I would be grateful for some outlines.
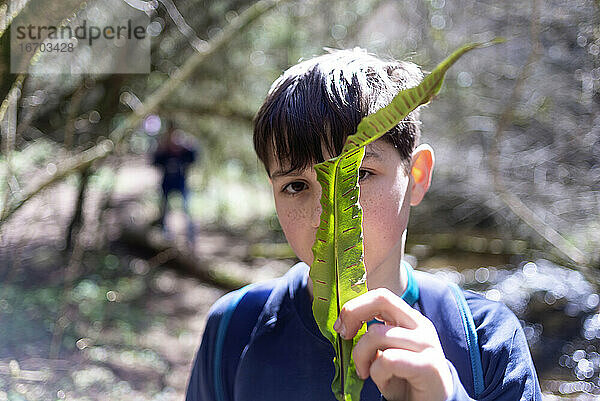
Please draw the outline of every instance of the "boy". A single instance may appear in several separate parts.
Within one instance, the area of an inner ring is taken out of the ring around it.
[[[382,61],[358,49],[337,51],[301,63],[287,70],[273,85],[255,119],[254,145],[272,183],[277,214],[287,240],[300,260],[284,277],[225,295],[212,308],[188,387],[187,400],[335,400],[331,385],[334,373],[332,345],[320,333],[312,313],[312,283],[307,271],[313,260],[312,247],[320,219],[320,188],[313,165],[339,154],[347,136],[354,133],[361,118],[388,104],[399,90],[417,85],[422,78],[419,68],[411,63]],[[346,303],[334,328],[343,338],[352,338],[364,322],[374,322],[352,351],[358,375],[365,380],[360,400],[406,400],[433,401],[478,399],[487,400],[541,400],[539,385],[523,332],[517,318],[503,305],[466,291],[454,299],[450,288],[432,275],[415,271],[402,260],[410,206],[418,205],[429,187],[434,163],[433,150],[427,145],[417,145],[420,133],[418,114],[417,110],[383,137],[368,146],[359,172],[360,202],[363,212],[364,261],[369,292]]]

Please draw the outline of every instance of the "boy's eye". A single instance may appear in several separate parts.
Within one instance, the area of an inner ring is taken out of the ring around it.
[[[306,189],[307,189],[307,184],[301,181],[293,181],[283,187],[282,192],[286,193],[290,195],[295,195]],[[369,178],[373,173],[367,170],[361,169],[359,171],[359,181],[363,181]]]
[[[369,178],[372,174],[370,171],[362,169],[360,169],[359,172],[359,181],[363,181],[365,179]]]
[[[306,185],[304,182],[300,181],[295,181],[283,186],[285,187],[281,191],[284,192],[288,194],[293,195],[298,193],[305,189],[306,189]]]

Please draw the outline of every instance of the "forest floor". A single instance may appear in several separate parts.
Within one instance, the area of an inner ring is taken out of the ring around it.
[[[0,332],[0,399],[46,400],[51,399],[88,400],[182,400],[194,355],[199,345],[209,307],[226,291],[160,267],[150,271],[144,260],[127,254],[125,249],[113,249],[112,254],[120,260],[116,262],[94,253],[83,262],[97,260],[100,267],[93,273],[83,273],[70,290],[62,290],[52,276],[61,272],[48,273],[48,280],[32,278],[33,272],[23,263],[19,269],[27,280],[13,279],[5,282],[0,306],[5,327]],[[277,260],[269,260],[246,262],[234,256],[224,256],[230,249],[240,253],[249,245],[229,234],[199,230],[199,237],[212,244],[202,244],[203,258],[212,259],[228,269],[237,269],[240,276],[263,266],[259,274],[252,275],[258,280],[281,275],[294,262]],[[52,338],[57,335],[53,321],[67,316],[67,325],[62,336],[60,353],[51,358]],[[66,312],[60,317],[60,294],[68,299]],[[47,307],[47,316],[34,306],[39,303]],[[38,251],[31,257],[37,259],[42,251]],[[43,269],[39,264],[33,268],[38,272]],[[48,263],[47,267],[56,269],[56,265]]]

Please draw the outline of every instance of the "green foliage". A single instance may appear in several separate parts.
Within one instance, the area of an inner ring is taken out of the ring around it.
[[[2,294],[0,298],[0,317],[3,323],[0,327],[0,336],[3,340],[3,350],[10,350],[23,348],[25,344],[45,341],[52,332],[54,324],[52,317],[58,312],[58,306],[56,300],[60,298],[60,288],[45,288],[26,290],[16,285],[6,284],[2,286]],[[31,321],[38,321],[37,327],[32,327]]]
[[[359,400],[363,382],[358,376],[351,356],[352,348],[366,331],[365,324],[352,340],[344,340],[334,331],[333,326],[343,305],[349,300],[367,292],[366,275],[364,264],[362,229],[362,210],[359,204],[358,172],[365,152],[365,146],[379,138],[396,125],[418,106],[427,103],[440,89],[446,72],[464,53],[482,44],[477,43],[466,45],[457,50],[441,63],[417,86],[400,92],[389,105],[366,117],[358,124],[357,133],[348,137],[340,156],[315,165],[318,180],[322,188],[321,204],[322,208],[321,219],[313,249],[314,259],[309,273],[313,283],[313,312],[317,323],[324,336],[333,344],[336,354],[334,361],[336,370],[332,390],[338,400],[354,401]]]

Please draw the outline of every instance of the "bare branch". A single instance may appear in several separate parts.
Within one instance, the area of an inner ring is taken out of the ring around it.
[[[118,149],[128,130],[132,129],[143,117],[156,109],[158,105],[166,99],[183,81],[187,79],[200,64],[207,60],[217,51],[229,43],[240,32],[265,13],[285,0],[264,0],[256,3],[250,7],[236,18],[232,20],[228,26],[218,34],[199,51],[186,60],[183,66],[179,69],[147,99],[143,106],[138,109],[127,118],[124,123],[115,129],[109,136],[113,141]]]
[[[56,168],[56,172],[47,176],[42,177],[32,184],[30,189],[16,202],[5,207],[0,218],[0,224],[4,223],[9,217],[31,198],[47,187],[73,173],[88,168],[94,161],[103,159],[113,151],[113,143],[109,140],[104,140],[99,144],[59,164]]]
[[[1,131],[3,135],[4,149],[3,148],[6,161],[7,172],[6,177],[6,189],[3,204],[5,210],[10,198],[21,191],[14,171],[12,160],[12,152],[13,154],[16,138],[17,114],[17,103],[21,93],[22,84],[24,79],[24,75],[19,75],[13,84],[12,88],[0,107],[0,119]]]
[[[247,277],[225,273],[216,266],[211,265],[210,261],[206,259],[197,257],[188,249],[184,247],[180,247],[170,241],[166,241],[161,235],[157,235],[151,230],[133,227],[123,227],[118,242],[146,252],[151,252],[155,255],[148,260],[148,267],[153,270],[161,265],[168,265],[182,273],[198,279],[214,286],[228,290],[236,289],[249,284]]]
[[[227,45],[243,30],[249,26],[261,16],[286,0],[261,0],[250,7],[230,22],[228,26],[206,44],[201,51],[195,53],[187,59],[183,66],[166,81],[153,93],[149,97],[144,104],[126,118],[124,122],[109,134],[110,140],[106,140],[79,155],[67,160],[59,165],[56,172],[50,177],[45,177],[31,187],[21,200],[6,206],[0,219],[0,225],[5,222],[8,218],[26,202],[44,189],[70,174],[85,168],[95,161],[103,159],[121,146],[129,133],[146,115],[152,112],[184,81],[189,78],[198,66],[209,59],[213,54]]]
[[[69,321],[66,317],[69,306],[69,297],[68,295],[73,288],[73,285],[80,275],[81,265],[85,250],[81,240],[81,232],[76,233],[75,243],[68,263],[65,269],[65,273],[61,298],[60,305],[53,331],[49,354],[49,359],[55,359],[59,357],[63,334],[69,323]]]
[[[0,5],[0,39],[8,28],[12,22],[15,17],[24,9],[27,4],[29,0],[15,1],[13,0],[7,3],[6,2]]]
[[[167,11],[172,20],[175,24],[180,32],[187,38],[191,46],[197,51],[202,51],[202,47],[206,45],[206,41],[199,38],[191,26],[186,22],[184,18],[181,14],[172,0],[159,0],[165,7]]]
[[[71,150],[73,145],[73,138],[75,131],[75,120],[80,107],[85,91],[85,85],[83,82],[76,90],[72,96],[69,103],[68,110],[67,121],[66,119],[64,138],[64,145],[67,150]]]
[[[571,261],[578,265],[586,265],[590,263],[589,258],[580,250],[547,224],[516,196],[509,191],[501,175],[499,164],[500,151],[499,146],[502,135],[508,124],[513,120],[514,107],[521,95],[523,85],[533,66],[539,60],[541,53],[541,45],[539,41],[539,0],[534,0],[533,5],[531,23],[531,32],[532,44],[529,56],[518,76],[514,87],[503,111],[499,118],[488,160],[489,166],[492,172],[494,188],[502,201],[523,221],[532,228],[545,240],[558,250]]]

